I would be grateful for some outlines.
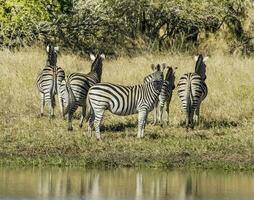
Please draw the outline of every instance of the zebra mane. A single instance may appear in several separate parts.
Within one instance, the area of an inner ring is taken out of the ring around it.
[[[202,54],[199,54],[199,55],[196,62],[195,69],[195,73],[196,73],[201,76],[201,77],[204,81],[206,77],[206,65],[203,60],[204,58]]]
[[[91,66],[91,72],[95,72],[98,76],[99,80],[101,79],[102,70],[102,66],[103,66],[102,62],[104,58],[104,54],[100,54],[101,53],[97,54],[97,55]]]
[[[47,60],[46,64],[47,62],[47,65],[54,66],[56,66],[57,60],[57,53],[54,46],[49,44],[47,47],[48,56]]]

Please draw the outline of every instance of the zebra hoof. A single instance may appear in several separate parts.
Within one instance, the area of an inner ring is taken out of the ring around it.
[[[73,127],[69,127],[68,130],[69,131],[73,131]]]
[[[51,119],[55,119],[55,115],[51,115],[50,118]]]
[[[79,124],[79,127],[82,128],[83,126],[83,124]]]
[[[45,114],[41,113],[37,115],[37,118],[40,118],[44,116],[44,115]]]

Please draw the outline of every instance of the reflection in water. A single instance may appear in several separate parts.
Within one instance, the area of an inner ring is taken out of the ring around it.
[[[190,200],[199,199],[210,200],[217,199],[215,200],[237,199],[250,200],[254,199],[254,174],[233,173],[229,174],[218,173],[209,171],[196,172],[170,171],[151,170],[146,169],[142,170],[134,169],[98,170],[88,170],[82,169],[78,170],[72,169],[62,169],[58,168],[50,169],[16,169],[0,168],[0,199],[63,199],[63,198],[76,200],[77,199],[100,200],[134,200],[161,200],[165,199],[176,200]]]

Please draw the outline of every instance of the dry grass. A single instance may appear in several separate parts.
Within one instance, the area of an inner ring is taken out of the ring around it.
[[[74,120],[74,132],[67,132],[67,123],[61,119],[58,106],[55,119],[51,121],[48,117],[38,118],[40,102],[35,83],[37,75],[44,65],[46,56],[44,50],[33,48],[14,53],[6,51],[0,52],[0,69],[1,73],[0,86],[0,155],[2,163],[13,162],[21,164],[30,164],[34,165],[43,164],[76,165],[131,166],[138,166],[142,165],[171,167],[180,166],[192,166],[234,168],[251,168],[253,162],[254,144],[253,128],[254,110],[253,102],[254,96],[254,60],[222,55],[212,55],[207,62],[207,82],[209,93],[201,108],[202,122],[193,132],[186,134],[184,128],[180,125],[184,117],[181,111],[180,102],[175,91],[170,106],[170,125],[163,128],[150,125],[146,127],[145,139],[138,141],[135,137],[137,130],[136,123],[137,115],[122,117],[114,116],[108,113],[104,119],[103,132],[104,141],[99,143],[94,139],[87,138],[84,134],[86,130],[86,125],[81,131],[78,127],[78,120]],[[186,55],[177,55],[161,54],[159,55],[145,55],[133,58],[120,58],[116,60],[105,60],[102,78],[103,81],[117,83],[126,85],[142,83],[144,76],[150,73],[150,63],[167,63],[177,68],[176,73],[176,83],[183,73],[193,71],[195,62],[192,56]],[[75,55],[63,54],[58,57],[58,64],[68,73],[77,71],[87,73],[90,68],[90,61]],[[150,113],[149,122],[153,119]]]

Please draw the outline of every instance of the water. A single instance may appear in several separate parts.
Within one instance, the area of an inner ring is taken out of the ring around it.
[[[216,200],[254,200],[254,174],[248,173],[229,173],[206,171],[198,171],[192,172],[180,171],[143,169],[145,170],[131,169],[101,170],[71,169],[62,169],[58,168],[50,169],[18,169],[0,168],[0,199],[8,200],[39,199],[49,199],[58,200],[62,199],[77,200],[155,200]]]

